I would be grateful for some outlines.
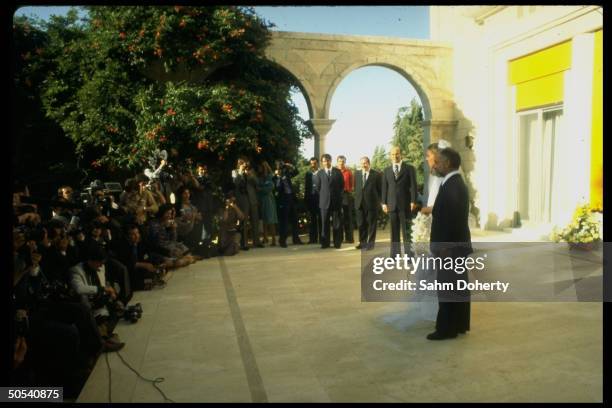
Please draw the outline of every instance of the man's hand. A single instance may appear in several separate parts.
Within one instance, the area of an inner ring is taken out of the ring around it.
[[[415,204],[414,202],[410,204],[410,210],[413,211],[416,209],[416,202]]]
[[[386,214],[388,213],[388,206],[385,204],[383,204],[382,207],[383,212]]]
[[[112,287],[106,287],[105,286],[104,291],[110,295],[113,300],[114,300],[118,297],[117,296],[115,289]]]

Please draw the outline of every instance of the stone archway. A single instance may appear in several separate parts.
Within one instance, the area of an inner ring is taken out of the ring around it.
[[[396,71],[413,85],[422,101],[425,120],[423,124],[425,145],[442,138],[453,139],[457,122],[454,115],[455,106],[453,99],[451,82],[452,62],[452,48],[448,45],[430,41],[418,40],[410,40],[382,37],[334,35],[286,32],[273,32],[270,44],[266,50],[266,57],[289,71],[298,81],[307,101],[310,115],[309,122],[315,136],[315,156],[320,156],[325,150],[325,139],[335,120],[329,117],[329,110],[334,92],[341,81],[353,71],[365,66],[382,66]]]

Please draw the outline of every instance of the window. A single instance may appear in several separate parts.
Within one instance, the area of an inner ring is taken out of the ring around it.
[[[559,157],[560,145],[563,141],[560,135],[563,113],[562,107],[557,106],[551,108],[532,110],[518,114],[518,208],[522,220],[537,223],[551,223],[556,217],[559,210],[558,203],[561,196],[560,174],[562,174]]]

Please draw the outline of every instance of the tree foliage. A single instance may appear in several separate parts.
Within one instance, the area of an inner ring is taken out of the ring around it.
[[[252,9],[243,7],[129,6],[91,6],[85,8],[89,16],[80,20],[76,11],[40,24],[45,36],[45,78],[40,89],[46,115],[58,124],[73,143],[77,153],[88,160],[92,169],[126,168],[141,171],[154,150],[176,148],[181,158],[189,158],[209,164],[212,170],[224,171],[233,166],[238,156],[245,156],[254,160],[280,158],[295,160],[302,138],[311,136],[290,99],[289,91],[296,85],[294,78],[265,59],[263,52],[269,41],[269,24],[257,17]],[[165,72],[213,72],[209,75],[202,74],[197,81],[159,82],[152,73],[156,66],[161,66]]]
[[[398,110],[394,124],[394,135],[392,141],[392,145],[400,147],[402,157],[415,167],[417,175],[417,185],[423,185],[424,181],[424,157],[423,134],[422,123],[423,119],[422,106],[414,99],[410,102],[410,106],[402,107]]]

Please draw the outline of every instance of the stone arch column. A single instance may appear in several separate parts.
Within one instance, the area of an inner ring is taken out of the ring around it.
[[[312,119],[307,122],[309,126],[315,137],[314,155],[318,160],[322,154],[326,153],[325,145],[326,137],[331,128],[335,121],[335,119]]]

